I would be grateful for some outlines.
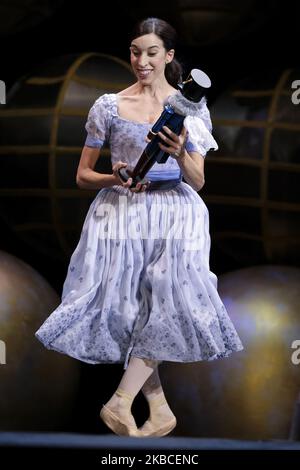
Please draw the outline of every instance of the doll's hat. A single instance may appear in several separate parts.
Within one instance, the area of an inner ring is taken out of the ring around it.
[[[197,69],[192,69],[189,75],[186,80],[178,85],[182,95],[190,101],[195,102],[199,102],[205,94],[207,90],[211,85],[211,81],[207,74],[202,71],[203,70]]]

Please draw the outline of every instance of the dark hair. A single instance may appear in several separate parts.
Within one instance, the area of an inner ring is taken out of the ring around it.
[[[132,40],[144,35],[153,33],[157,35],[162,41],[165,49],[168,51],[175,48],[177,40],[177,35],[176,31],[170,24],[163,20],[153,17],[149,17],[139,22],[135,27],[133,31],[131,36],[131,40]],[[172,86],[176,87],[178,83],[182,81],[182,67],[178,60],[174,57],[172,61],[166,65],[165,71],[165,75],[168,82]]]

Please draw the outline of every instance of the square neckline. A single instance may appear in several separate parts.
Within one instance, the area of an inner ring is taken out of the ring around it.
[[[115,100],[115,109],[116,117],[121,120],[138,125],[143,125],[152,126],[154,125],[156,121],[152,122],[153,123],[145,122],[140,122],[136,121],[121,117],[119,113],[118,106],[118,102],[117,93],[114,94]]]

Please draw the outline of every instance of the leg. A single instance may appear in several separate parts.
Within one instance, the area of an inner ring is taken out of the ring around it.
[[[136,435],[137,430],[135,420],[131,413],[131,408],[133,401],[145,382],[153,372],[157,365],[157,361],[153,361],[136,357],[131,357],[127,369],[125,371],[117,389],[109,401],[105,405],[101,412],[101,417],[108,425],[108,421],[111,425],[109,427],[116,433],[124,435]]]
[[[138,394],[144,384],[147,380],[152,374],[157,367],[158,361],[146,359],[135,357],[131,357],[127,368],[123,375],[123,376],[119,385],[119,388],[121,388],[134,397]]]
[[[142,388],[142,391],[148,403],[150,411],[150,415],[149,418],[140,429],[144,436],[156,435],[157,436],[164,435],[171,431],[176,426],[176,418],[170,408],[165,396],[160,380],[158,367],[158,365],[152,374],[144,384]]]
[[[151,400],[155,399],[155,398],[164,394],[159,375],[158,366],[157,364],[157,366],[153,372],[148,379],[147,379],[142,388],[142,391],[148,403],[150,404]]]

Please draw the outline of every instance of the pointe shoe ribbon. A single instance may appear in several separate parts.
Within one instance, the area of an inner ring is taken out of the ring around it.
[[[177,423],[175,415],[171,420],[167,422],[162,425],[158,426],[151,421],[149,418],[139,430],[142,437],[162,437],[168,434],[176,427]],[[165,397],[159,397],[151,400],[151,407],[152,411],[158,408],[158,407],[167,403]]]

